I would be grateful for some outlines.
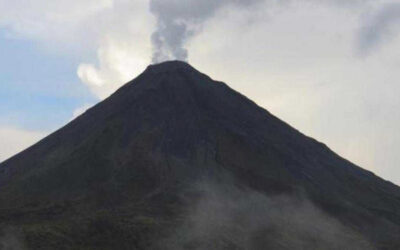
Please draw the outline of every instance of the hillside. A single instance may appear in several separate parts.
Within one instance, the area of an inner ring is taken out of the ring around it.
[[[3,244],[24,244],[26,249],[400,249],[400,188],[386,181],[340,157],[323,144],[300,133],[222,82],[215,81],[183,62],[172,61],[150,66],[135,79],[67,125],[28,149],[0,164],[0,224],[3,228]]]

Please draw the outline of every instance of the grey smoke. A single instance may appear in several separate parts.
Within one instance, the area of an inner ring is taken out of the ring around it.
[[[368,17],[360,31],[359,38],[359,49],[361,54],[364,55],[370,53],[372,49],[379,47],[383,43],[393,38],[396,33],[395,25],[400,23],[400,3],[391,3],[383,6],[378,12],[373,15]]]
[[[200,30],[205,21],[212,17],[216,12],[222,8],[230,6],[234,6],[242,8],[246,8],[264,0],[189,0],[150,0],[150,11],[156,18],[157,22],[156,29],[151,38],[153,47],[153,55],[152,59],[153,63],[156,63],[172,59],[187,61],[188,57],[188,52],[185,46],[187,41]]]
[[[218,184],[202,183],[197,188],[201,194],[201,198],[181,219],[181,224],[170,237],[161,243],[164,249],[177,250],[189,249],[198,250],[217,250],[226,249],[255,250],[268,249],[272,250],[291,249],[313,249],[340,250],[344,249],[361,250],[370,250],[374,248],[361,235],[321,211],[305,198],[284,196],[269,197],[255,191],[241,189],[231,186]]]

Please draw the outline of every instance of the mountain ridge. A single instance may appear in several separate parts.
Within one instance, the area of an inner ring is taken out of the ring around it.
[[[339,156],[323,144],[303,134],[271,114],[246,97],[230,88],[225,84],[214,80],[184,62],[174,61],[150,66],[139,76],[122,87],[109,97],[74,120],[33,146],[0,164],[0,219],[0,224],[13,222],[16,217],[24,227],[31,228],[31,217],[49,227],[43,211],[52,211],[50,217],[64,223],[69,221],[62,217],[77,210],[77,218],[91,218],[85,209],[96,211],[131,208],[137,214],[161,221],[172,221],[183,207],[181,197],[189,195],[191,200],[198,196],[190,191],[192,184],[204,180],[221,183],[230,183],[243,189],[269,196],[284,195],[296,196],[302,194],[320,209],[345,225],[354,229],[379,249],[396,249],[400,241],[397,236],[400,231],[400,188],[355,165]],[[146,238],[145,228],[135,233]],[[114,220],[127,219],[118,213]],[[163,232],[168,228],[151,226]],[[147,204],[143,212],[140,204]],[[71,242],[76,239],[69,235]],[[60,207],[66,211],[57,211]],[[169,217],[163,214],[174,214]],[[97,232],[101,236],[105,233]]]

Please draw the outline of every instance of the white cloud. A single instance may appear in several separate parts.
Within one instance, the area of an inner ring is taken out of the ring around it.
[[[27,148],[37,142],[44,137],[48,133],[42,132],[24,130],[10,127],[0,127],[0,162],[5,160]]]
[[[94,94],[101,99],[105,98],[125,83],[135,77],[144,70],[150,61],[151,55],[151,47],[150,38],[153,25],[153,19],[148,10],[148,5],[147,1],[138,0],[132,1],[116,0],[113,10],[104,14],[101,18],[109,21],[107,22],[103,21],[101,32],[99,36],[97,51],[97,63],[84,63],[80,64],[77,72],[79,77],[83,83],[87,84]]]
[[[115,91],[125,83],[131,80],[144,70],[148,64],[150,59],[150,49],[137,49],[140,48],[145,48],[144,43],[149,39],[143,39],[135,42],[131,37],[119,40],[117,39],[107,39],[107,41],[102,43],[97,52],[98,55],[99,65],[83,63],[79,65],[77,73],[82,82],[89,86],[89,87],[94,94],[102,100]]]
[[[45,0],[26,0],[12,1],[0,0],[0,26],[6,27],[9,36],[14,36],[39,41],[42,48],[66,55],[71,53],[85,56],[97,53],[97,62],[82,62],[76,72],[83,83],[88,85],[90,89],[99,99],[103,99],[113,92],[122,85],[133,78],[149,64],[151,57],[151,46],[150,37],[155,23],[149,10],[148,1],[138,0],[92,0],[70,1],[63,0],[52,2]]]

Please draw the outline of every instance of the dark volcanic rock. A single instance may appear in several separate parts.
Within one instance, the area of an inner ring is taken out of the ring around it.
[[[223,196],[228,196],[236,190],[246,190],[269,198],[282,196],[305,200],[331,220],[358,235],[366,245],[380,249],[400,249],[400,188],[353,164],[337,155],[324,145],[298,132],[223,83],[214,81],[183,62],[174,61],[150,66],[138,77],[64,127],[25,151],[0,164],[0,222],[6,230],[10,225],[19,228],[28,249],[165,249],[160,244],[177,232],[171,229],[184,227],[188,212],[196,208],[210,192],[198,188],[198,183],[217,183],[225,192]],[[271,242],[271,230],[254,233],[247,237],[270,243],[239,243],[229,238],[212,239],[213,245],[200,243],[198,238],[185,245],[173,245],[171,249],[262,249],[267,246],[271,249],[343,249],[343,246],[324,245],[329,240],[310,239],[296,231],[296,244],[284,238],[281,227],[277,226],[281,241]],[[225,208],[233,199],[223,199]],[[249,229],[248,218],[243,226]],[[234,209],[243,214],[243,209]]]

